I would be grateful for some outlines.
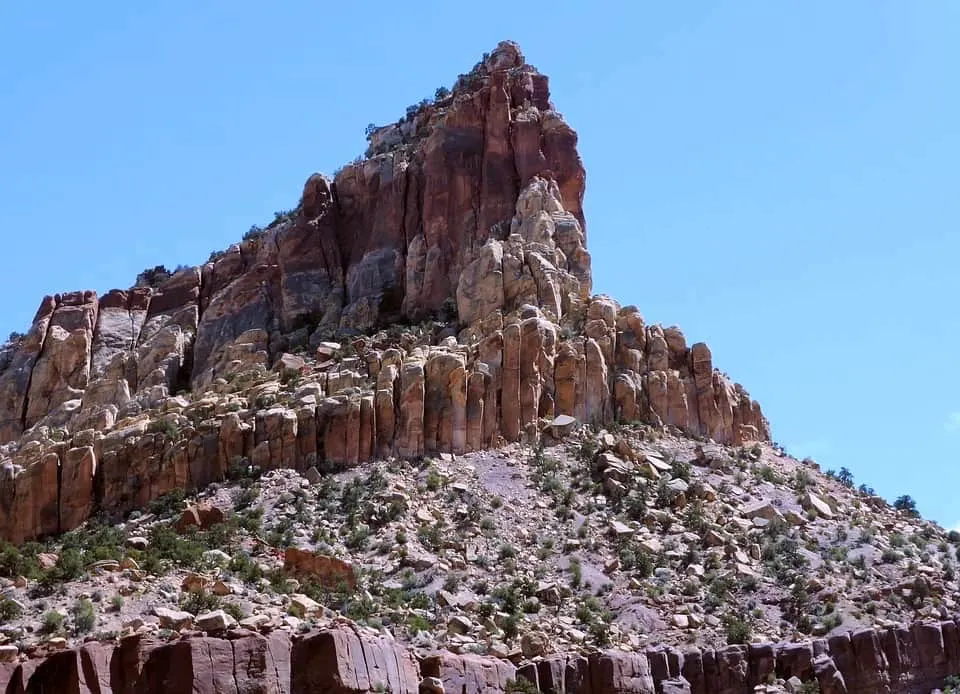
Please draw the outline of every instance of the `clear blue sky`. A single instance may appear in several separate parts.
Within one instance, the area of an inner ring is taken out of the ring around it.
[[[690,340],[710,343],[718,366],[744,384],[763,405],[778,441],[833,468],[844,466],[888,498],[911,493],[923,513],[950,527],[960,524],[960,330],[957,319],[960,200],[955,169],[960,159],[959,4],[953,1],[817,0],[800,2],[584,3],[320,3],[303,0],[134,3],[106,0],[94,4],[7,2],[0,11],[0,228],[4,242],[0,333],[25,329],[44,293],[129,286],[144,266],[200,263],[278,210],[294,206],[308,173],[333,170],[363,151],[365,124],[392,120],[468,68],[502,38],[517,39],[531,62],[551,76],[554,102],[579,133],[588,176],[586,210],[596,289],[639,306],[649,321],[681,325]]]

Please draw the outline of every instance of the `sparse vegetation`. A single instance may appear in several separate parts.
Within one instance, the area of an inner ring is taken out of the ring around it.
[[[16,548],[0,544],[0,576],[28,579],[33,623],[49,621],[39,632],[77,638],[99,627],[106,632],[137,611],[141,598],[98,589],[88,600],[66,590],[70,581],[93,580],[106,572],[91,568],[97,561],[128,562],[144,575],[179,577],[219,566],[219,581],[273,597],[254,605],[253,612],[286,608],[292,594],[302,593],[334,612],[409,639],[423,630],[442,643],[449,618],[459,615],[512,648],[526,631],[567,618],[588,646],[615,647],[631,636],[613,610],[625,594],[640,597],[669,624],[682,617],[691,626],[678,629],[682,642],[749,643],[755,631],[766,635],[787,624],[802,635],[821,635],[844,625],[844,617],[937,616],[942,597],[935,580],[885,598],[852,604],[845,595],[874,585],[876,569],[914,576],[921,564],[942,568],[937,580],[954,582],[960,533],[947,534],[923,523],[902,502],[898,518],[890,508],[863,501],[843,467],[830,485],[811,467],[769,458],[761,447],[739,447],[712,469],[673,450],[658,451],[641,424],[578,430],[573,441],[553,445],[545,436],[524,444],[523,457],[490,474],[489,459],[442,456],[413,461],[392,461],[341,472],[331,465],[308,485],[291,472],[264,472],[245,457],[232,460],[215,498],[234,506],[224,522],[205,529],[175,529],[173,522],[194,499],[180,490],[150,501],[142,526],[94,522],[57,538]],[[354,591],[345,582],[335,589],[280,568],[283,548],[299,546],[355,563],[359,584]],[[213,593],[208,573],[203,589],[179,589],[177,607],[193,614],[221,608],[237,620],[244,618],[237,600]],[[148,432],[182,448],[204,417],[188,409],[153,418]],[[361,569],[374,557],[402,568],[388,578]],[[6,623],[27,621],[15,602],[0,603],[0,616]],[[656,471],[629,452],[638,440],[657,457]],[[739,516],[740,510],[769,498],[772,508],[756,518]],[[836,515],[816,514],[805,493],[828,500]],[[306,615],[296,630],[309,630],[318,617]],[[808,564],[814,555],[826,568],[812,573]],[[295,389],[288,383],[279,398],[293,398]],[[785,597],[777,603],[766,602],[776,589]],[[468,648],[486,654],[489,645],[477,643]],[[789,495],[776,495],[769,487],[789,488]],[[244,389],[262,386],[256,379],[244,382]],[[349,343],[355,360],[364,350]],[[129,533],[143,535],[130,547]],[[498,481],[488,489],[483,474]]]
[[[96,621],[96,612],[93,604],[89,599],[81,598],[76,601],[71,609],[71,617],[74,633],[79,634],[84,634],[92,631]]]
[[[910,495],[902,495],[894,501],[893,507],[898,510],[914,516],[918,515],[915,502]]]
[[[183,596],[180,602],[181,609],[195,615],[221,608],[222,602],[220,597],[211,593],[204,591],[197,591],[187,593]]]
[[[43,614],[40,627],[40,632],[44,634],[53,634],[59,632],[63,627],[65,620],[65,616],[57,611],[50,610]]]

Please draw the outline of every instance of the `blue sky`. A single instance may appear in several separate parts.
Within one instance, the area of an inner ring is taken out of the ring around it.
[[[797,455],[813,455],[825,468],[845,466],[887,498],[910,493],[923,513],[950,527],[960,524],[960,329],[957,318],[960,203],[954,169],[960,160],[959,4],[948,0],[914,3],[867,0],[785,2],[747,1],[676,3],[437,3],[196,2],[131,3],[108,0],[97,3],[5,3],[0,12],[0,228],[4,242],[0,333],[25,329],[44,293],[126,286],[146,266],[196,264],[297,201],[303,182],[314,171],[330,172],[362,151],[365,124],[387,122],[467,69],[502,38],[517,40],[532,63],[551,76],[554,103],[578,132],[588,173],[586,211],[596,290],[639,306],[649,321],[681,325],[690,341],[707,340],[719,367],[744,384],[765,408],[776,439]]]

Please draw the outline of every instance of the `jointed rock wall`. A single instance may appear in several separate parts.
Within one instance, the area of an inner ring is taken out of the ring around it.
[[[166,643],[139,636],[125,637],[117,646],[95,643],[24,662],[0,664],[0,686],[9,694],[36,692],[84,692],[100,694],[185,694],[205,692],[224,694],[305,694],[319,692],[354,694],[389,691],[395,694],[505,694],[513,681],[526,679],[546,694],[750,694],[759,691],[783,691],[774,681],[817,682],[822,694],[925,694],[942,685],[945,677],[960,671],[960,642],[955,621],[947,621],[879,631],[868,629],[809,642],[731,646],[716,651],[655,649],[645,653],[597,652],[586,656],[557,654],[518,666],[496,658],[441,652],[427,655],[418,661],[410,651],[390,638],[344,625],[293,638],[282,630],[263,635],[241,629],[218,636],[198,635]]]
[[[343,168],[332,181],[318,174],[309,178],[295,213],[212,258],[206,265],[180,270],[157,286],[111,291],[100,298],[91,290],[46,297],[24,339],[0,349],[0,444],[0,504],[0,536],[17,542],[74,528],[96,510],[127,511],[175,488],[200,487],[222,478],[230,466],[244,459],[266,468],[357,464],[381,455],[418,456],[438,451],[463,452],[518,440],[557,414],[571,414],[583,422],[644,421],[668,425],[727,444],[769,439],[769,426],[750,395],[715,369],[706,344],[688,345],[679,329],[646,324],[638,310],[593,295],[582,208],[585,175],[576,148],[577,137],[550,104],[547,78],[527,64],[514,44],[504,43],[459,82],[451,95],[371,133],[368,158]],[[244,386],[245,373],[294,360],[287,352],[316,353],[318,359],[290,368],[301,384],[285,396],[277,384]],[[453,326],[426,340],[379,329],[444,314]],[[353,338],[353,357],[324,341]]]

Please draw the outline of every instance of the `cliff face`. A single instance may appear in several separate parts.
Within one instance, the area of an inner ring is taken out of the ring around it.
[[[577,136],[550,104],[547,78],[525,62],[516,45],[503,42],[444,98],[372,133],[367,158],[345,167],[334,179],[311,175],[295,212],[199,266],[182,270],[155,286],[112,291],[101,297],[88,290],[45,298],[26,337],[0,351],[0,442],[11,442],[0,450],[0,535],[17,541],[70,529],[97,509],[130,510],[176,487],[199,487],[221,477],[230,465],[245,458],[266,468],[356,464],[377,456],[469,451],[517,440],[560,413],[598,424],[640,420],[668,425],[730,444],[769,439],[768,423],[747,393],[713,368],[710,351],[702,342],[689,347],[680,329],[646,325],[638,310],[592,294],[582,206],[585,176],[576,148]],[[296,378],[316,384],[283,408],[243,389],[243,374],[274,367],[286,352],[316,352],[318,359],[296,366]],[[416,340],[378,329],[439,316],[457,321]],[[357,338],[345,355],[324,340]],[[161,429],[177,429],[176,441]]]
[[[294,639],[281,630],[266,635],[236,630],[225,638],[197,636],[167,644],[141,635],[125,638],[116,646],[93,643],[21,664],[0,662],[0,684],[8,692],[71,692],[188,694],[194,692],[281,694],[392,692],[396,694],[502,694],[517,690],[515,682],[525,680],[544,694],[594,694],[736,694],[789,691],[768,682],[786,679],[795,692],[801,683],[816,681],[822,694],[927,694],[960,666],[960,644],[955,621],[884,630],[864,629],[850,634],[800,643],[732,646],[717,651],[657,649],[642,653],[611,651],[583,655],[555,655],[518,667],[503,659],[442,652],[417,660],[404,646],[370,630],[339,626]]]

